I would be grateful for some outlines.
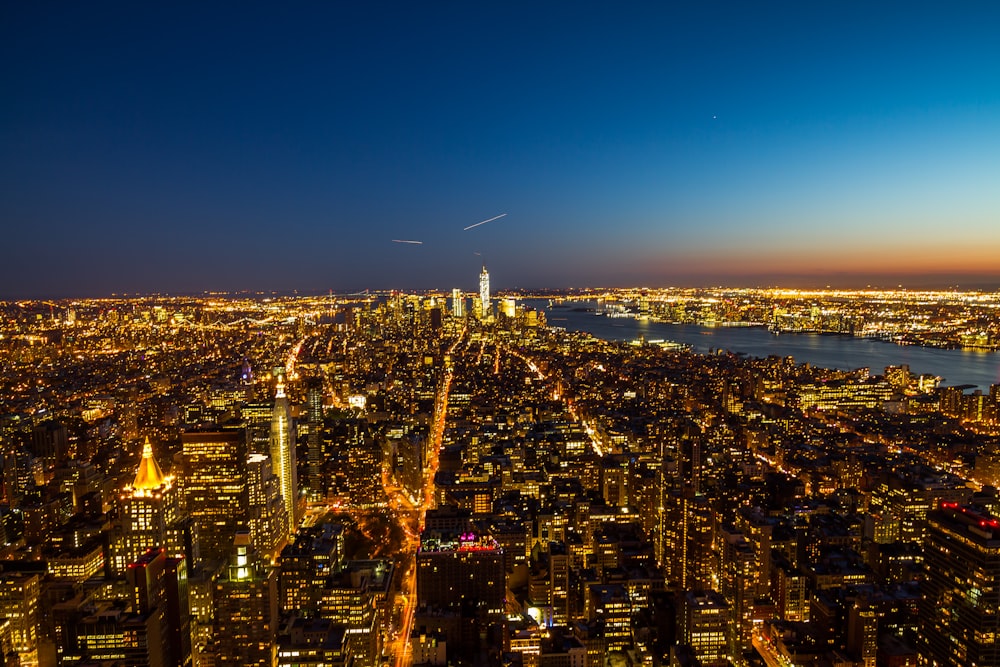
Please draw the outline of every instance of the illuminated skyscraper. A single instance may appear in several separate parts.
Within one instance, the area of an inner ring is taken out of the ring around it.
[[[926,538],[924,542],[926,579],[921,585],[920,627],[919,642],[921,665],[944,666],[1000,665],[1000,598],[997,593],[1000,589],[1000,521],[990,515],[950,502],[942,502],[940,509],[929,513]]]
[[[237,528],[246,519],[248,508],[247,438],[245,430],[193,431],[182,434],[182,456],[183,472],[179,479],[182,486],[184,507],[196,524],[202,553],[207,560],[221,561],[228,551]]]
[[[252,544],[249,533],[242,530],[236,533],[228,565],[216,585],[215,594],[216,618],[216,634],[219,665],[271,667],[275,661],[277,621],[277,592],[275,571],[262,562]]]
[[[9,572],[0,574],[0,612],[4,620],[4,627],[0,634],[7,650],[26,655],[35,653],[38,637],[39,605],[42,572]]]
[[[270,455],[270,426],[272,417],[273,407],[270,402],[243,403],[240,407],[240,415],[247,427],[249,452],[255,454]]]
[[[251,454],[247,461],[247,513],[245,519],[254,546],[258,552],[266,556],[273,556],[285,542],[288,523],[285,504],[280,492],[280,482],[274,474],[270,458],[260,454]]]
[[[703,667],[726,667],[731,664],[729,650],[729,637],[731,630],[730,613],[723,597],[715,591],[688,591],[682,599],[679,617],[680,643],[691,646]]]
[[[297,477],[294,436],[293,435],[289,402],[284,390],[284,383],[279,379],[272,415],[270,451],[272,469],[280,484],[280,489],[286,510],[288,524],[286,533],[289,537],[294,534],[297,523],[296,507],[297,495]]]
[[[309,500],[319,500],[325,497],[325,491],[322,473],[322,461],[323,397],[323,383],[321,377],[315,377],[308,380],[306,397],[307,403],[308,437],[308,477],[307,481]]]
[[[465,299],[463,294],[459,288],[454,288],[452,291],[452,313],[453,317],[460,318],[464,316],[464,303]]]
[[[150,548],[168,546],[168,529],[179,517],[178,498],[173,476],[164,475],[153,456],[152,445],[147,437],[143,447],[142,456],[134,480],[130,486],[126,486],[120,497],[122,509],[122,523],[119,534],[115,538],[112,553],[112,570],[123,574],[127,565],[135,561]],[[168,555],[177,556],[180,549],[171,548]]]
[[[480,275],[480,300],[481,316],[484,320],[489,318],[491,310],[490,297],[490,292],[489,275],[484,265]]]
[[[158,654],[164,667],[177,667],[190,664],[191,645],[186,564],[183,558],[169,558],[163,548],[149,550],[127,566],[127,579],[132,588],[134,613],[150,617],[156,630],[147,639],[149,652]]]

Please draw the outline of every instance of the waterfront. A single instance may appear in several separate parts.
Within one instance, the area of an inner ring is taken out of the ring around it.
[[[609,340],[661,339],[686,344],[695,352],[710,353],[720,349],[756,357],[791,356],[799,363],[806,362],[815,366],[850,370],[868,366],[874,374],[881,374],[886,366],[907,364],[913,374],[931,374],[943,378],[941,384],[949,386],[970,385],[987,392],[991,384],[1000,383],[1000,353],[958,349],[943,349],[915,346],[904,346],[876,339],[804,333],[798,334],[775,334],[762,327],[708,327],[686,324],[672,324],[626,317],[609,318],[580,308],[595,308],[595,303],[577,302],[571,307],[550,308],[547,301],[531,300],[528,305],[544,310],[549,325],[572,331],[586,331],[597,337]]]

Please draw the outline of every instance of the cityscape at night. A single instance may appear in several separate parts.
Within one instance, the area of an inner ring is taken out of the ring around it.
[[[950,9],[933,3],[729,2],[693,3],[309,3],[287,7],[257,3],[6,3],[0,11],[0,376],[0,667],[1000,667],[1000,85],[1000,5],[976,2]]]

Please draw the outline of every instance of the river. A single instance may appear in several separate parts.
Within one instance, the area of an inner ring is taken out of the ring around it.
[[[941,377],[943,386],[972,385],[986,393],[992,384],[1000,382],[1000,352],[906,346],[875,339],[836,335],[773,333],[762,327],[707,327],[685,324],[671,324],[625,317],[612,318],[578,309],[595,307],[595,303],[573,302],[566,307],[550,308],[546,300],[527,300],[526,305],[544,311],[549,325],[572,331],[585,331],[605,340],[635,340],[641,336],[647,340],[663,339],[689,345],[695,352],[708,353],[720,349],[762,358],[772,355],[791,356],[799,363],[806,362],[813,366],[851,370],[867,366],[873,374],[882,374],[886,365],[908,365],[913,375],[928,374]]]

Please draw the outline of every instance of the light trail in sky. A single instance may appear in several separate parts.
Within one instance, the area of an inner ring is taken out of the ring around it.
[[[488,219],[463,228],[463,232],[479,226],[487,223],[501,218],[507,215],[507,213],[504,213]]]

